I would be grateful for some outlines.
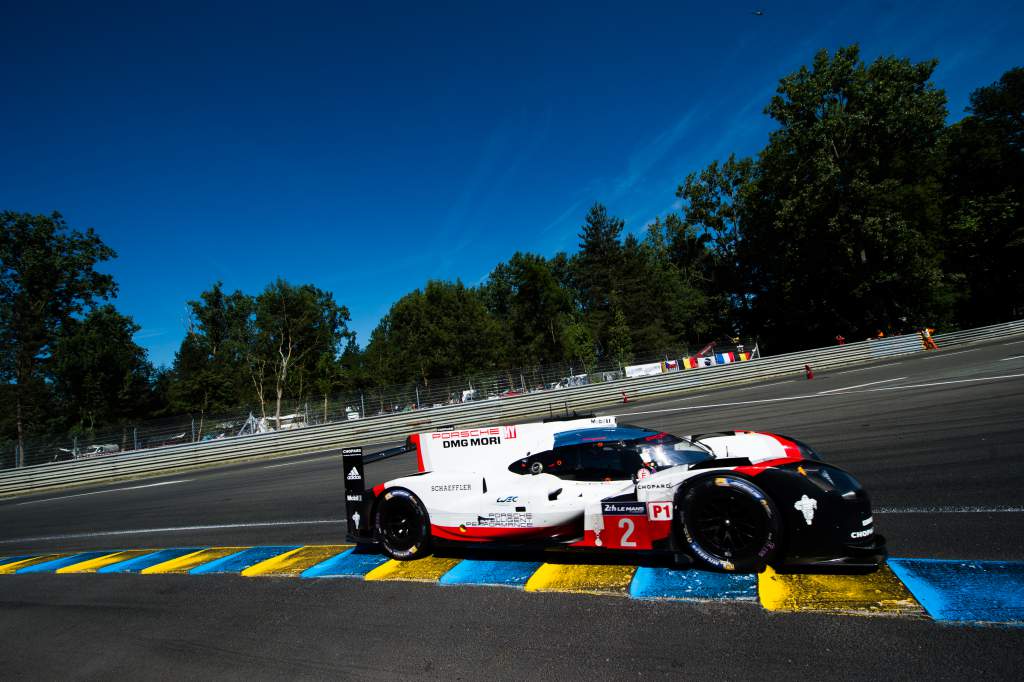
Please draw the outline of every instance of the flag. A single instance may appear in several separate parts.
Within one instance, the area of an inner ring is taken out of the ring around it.
[[[675,371],[680,370],[679,362],[676,360],[667,360],[662,363],[662,372]]]
[[[740,362],[741,361],[746,361],[750,360],[751,356],[751,352],[743,352],[738,354]]]
[[[735,361],[735,357],[734,353],[730,352],[725,352],[723,353],[719,353],[715,355],[716,360],[718,364],[727,364],[731,363]]]
[[[687,357],[682,360],[682,366],[686,369],[693,369],[699,366],[697,358],[693,357]]]
[[[706,357],[698,357],[697,359],[700,367],[708,367],[716,365],[716,358],[713,356]]]

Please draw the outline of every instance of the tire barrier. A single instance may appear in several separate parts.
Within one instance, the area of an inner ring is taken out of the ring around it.
[[[465,427],[481,423],[494,424],[540,418],[575,411],[582,412],[621,403],[625,393],[630,401],[662,397],[692,391],[713,389],[803,374],[805,364],[819,371],[926,352],[917,333],[761,358],[749,361],[542,392],[495,400],[488,400],[252,436],[231,437],[211,441],[170,446],[70,462],[42,464],[0,471],[0,497],[23,495],[64,487],[104,483],[249,460],[336,450],[347,444],[386,444],[404,440],[412,432]],[[988,327],[936,335],[935,340],[942,349],[1024,335],[1024,319]]]

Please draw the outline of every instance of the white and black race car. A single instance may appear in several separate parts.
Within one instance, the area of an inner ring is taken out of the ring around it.
[[[850,474],[821,460],[811,448],[797,440],[768,433],[737,431],[681,437],[636,426],[618,425],[614,417],[590,417],[516,425],[459,429],[413,434],[407,446],[416,452],[419,472],[364,489],[361,447],[344,450],[349,540],[376,544],[394,559],[407,560],[427,555],[438,544],[583,548],[594,550],[671,552],[676,558],[727,571],[760,571],[766,566],[873,570],[885,557],[885,540],[875,533],[868,495]]]

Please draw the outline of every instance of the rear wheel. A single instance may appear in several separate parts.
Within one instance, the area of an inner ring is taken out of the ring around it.
[[[374,523],[375,534],[386,554],[397,560],[410,560],[429,553],[431,539],[429,517],[425,508],[419,498],[411,492],[401,487],[385,491],[375,510]]]
[[[698,479],[681,491],[677,499],[680,521],[681,540],[698,560],[709,566],[727,571],[748,572],[759,572],[775,557],[781,544],[780,522],[774,504],[758,486],[737,475],[726,474]]]

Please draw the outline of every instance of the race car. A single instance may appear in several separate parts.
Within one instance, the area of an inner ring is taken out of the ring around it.
[[[873,571],[886,556],[884,538],[875,533],[868,495],[850,473],[823,462],[815,451],[798,440],[769,433],[738,431],[679,436],[642,427],[617,424],[616,417],[594,417],[417,433],[408,438],[408,447],[416,453],[418,472],[365,489],[361,447],[344,450],[349,541],[377,545],[394,560],[421,558],[438,545],[551,548],[670,553],[681,562],[724,571],[759,572],[768,564],[781,569],[816,568]]]

